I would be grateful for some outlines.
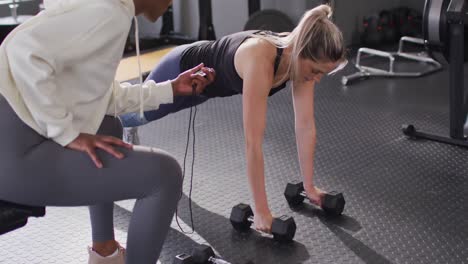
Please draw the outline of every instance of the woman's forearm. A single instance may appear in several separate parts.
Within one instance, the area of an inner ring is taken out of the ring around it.
[[[305,189],[314,187],[314,158],[316,142],[316,131],[315,127],[311,127],[299,128],[296,127],[296,139],[298,151],[299,162],[301,170],[302,175],[304,180],[304,185]]]
[[[248,178],[251,191],[254,199],[255,207],[256,212],[268,212],[269,210],[266,192],[265,187],[264,164],[263,152],[261,146],[246,146],[247,173]]]

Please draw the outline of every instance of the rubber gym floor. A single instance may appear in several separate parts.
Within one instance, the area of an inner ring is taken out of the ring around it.
[[[240,234],[232,230],[229,220],[231,208],[241,202],[252,204],[246,179],[243,140],[241,96],[213,99],[198,107],[196,123],[196,158],[194,170],[192,204],[195,229],[194,234],[183,234],[173,222],[160,258],[161,264],[171,263],[174,256],[181,253],[190,253],[196,243],[209,243],[221,257],[232,263],[412,263],[468,263],[468,223],[467,219],[468,165],[468,149],[421,140],[408,140],[399,129],[403,123],[415,124],[417,128],[447,134],[448,130],[448,70],[418,79],[370,79],[344,88],[340,82],[341,75],[353,72],[350,65],[341,74],[325,79],[317,86],[315,108],[318,133],[315,167],[316,184],[326,190],[336,190],[344,193],[346,200],[344,215],[338,218],[330,218],[306,203],[300,210],[291,210],[285,200],[282,192],[289,181],[300,180],[294,132],[293,113],[290,88],[270,98],[264,148],[268,198],[274,215],[288,214],[294,216],[298,229],[293,243],[280,244],[254,231],[247,234]],[[90,242],[90,227],[87,207],[61,208],[48,207],[45,218],[30,219],[27,226],[0,237],[0,263],[87,263],[86,247]],[[189,113],[188,109],[140,128],[141,143],[170,151],[182,163],[185,150]],[[115,204],[115,225],[117,239],[124,243],[134,201],[122,201]],[[190,218],[188,203],[191,155],[189,151],[184,192],[179,208],[179,214],[183,228],[189,232]],[[421,65],[404,62],[397,69],[415,69]]]

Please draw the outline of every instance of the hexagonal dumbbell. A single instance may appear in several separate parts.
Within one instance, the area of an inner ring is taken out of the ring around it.
[[[233,207],[231,212],[230,219],[232,225],[234,229],[240,232],[245,232],[249,231],[252,224],[254,220],[253,216],[254,216],[253,212],[250,206],[246,204],[241,203]],[[289,216],[284,215],[274,219],[272,225],[272,232],[273,237],[276,241],[283,242],[287,242],[291,241],[294,237],[296,230],[296,226],[295,222],[293,218]]]
[[[214,251],[210,246],[206,245],[200,245],[196,247],[195,247],[192,252],[192,256],[196,264],[203,264],[207,263],[220,264],[230,264],[230,263],[217,257],[216,256]]]
[[[196,247],[192,250],[192,255],[184,254],[177,255],[174,259],[173,264],[230,264],[230,263],[226,261],[216,257],[216,256],[213,250],[210,246],[206,245],[200,245]]]
[[[195,263],[192,256],[184,253],[177,255],[174,257],[173,264],[195,264]]]
[[[328,214],[333,216],[337,216],[341,215],[344,209],[345,204],[345,200],[343,194],[334,191],[324,195],[322,199],[322,209]],[[302,204],[304,200],[307,196],[303,186],[302,181],[297,183],[288,183],[284,192],[284,195],[288,203],[291,207],[295,207]]]

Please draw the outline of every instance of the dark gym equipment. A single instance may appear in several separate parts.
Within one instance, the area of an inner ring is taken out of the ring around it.
[[[467,36],[466,24],[468,23],[467,4],[466,0],[426,0],[423,15],[423,31],[427,49],[430,51],[432,56],[439,58],[445,57],[449,63],[449,71],[450,107],[449,111],[450,119],[449,137],[431,134],[417,131],[413,125],[403,125],[403,133],[412,138],[420,138],[463,147],[468,147],[467,139],[464,133],[464,124],[466,120],[467,112],[467,99],[465,95],[464,82],[464,60],[466,60],[465,41]]]
[[[190,255],[186,254],[182,254],[175,256],[173,263],[174,264],[230,264],[230,263],[226,261],[216,257],[215,253],[211,247],[207,245],[199,245],[192,250],[192,254]]]
[[[334,191],[326,194],[325,195],[322,200],[322,207],[323,211],[332,216],[337,216],[341,215],[344,209],[345,204],[345,200],[343,194]],[[284,195],[288,203],[292,207],[296,207],[302,204],[305,198],[307,198],[302,181],[297,183],[288,183],[284,191]]]
[[[162,28],[161,28],[159,41],[161,41],[163,45],[180,45],[190,43],[195,41],[193,39],[186,36],[177,32],[175,32],[174,21],[174,14],[173,5],[171,5],[163,15],[162,18]]]
[[[422,29],[422,21],[421,23],[422,18],[421,14],[416,10],[405,7],[399,7],[391,10],[392,15],[393,15],[396,27],[397,33],[400,38],[402,36],[421,37]]]
[[[179,33],[176,33],[174,28],[173,9],[172,4],[168,9],[163,16],[163,24],[160,35],[160,38],[163,43],[167,45],[180,45],[190,43],[196,41],[193,39],[185,36]],[[212,9],[211,0],[199,0],[199,36],[198,40],[216,40],[212,18]]]
[[[367,16],[363,18],[363,25],[364,29],[363,33],[361,37],[361,41],[363,45],[369,47],[373,47],[380,46],[382,43],[384,39],[383,28],[379,15],[374,14],[376,15],[373,15]]]
[[[191,43],[200,40],[215,40],[216,36],[213,23],[212,14],[212,9],[211,0],[199,0],[199,30],[198,39],[191,38],[175,31],[174,24],[173,6],[171,5],[163,15],[162,20],[162,26],[159,38],[149,39],[140,39],[140,49],[142,50],[153,49],[161,46],[172,45],[181,45]],[[127,43],[125,53],[127,53],[135,51],[135,44],[128,40]]]
[[[421,37],[421,14],[412,9],[404,7],[400,7],[390,10],[384,10],[377,14],[364,17],[363,22],[364,31],[361,37],[361,41],[364,46],[371,47],[376,47],[382,44],[391,44],[397,42],[402,37]]]
[[[1,235],[14,230],[22,227],[26,225],[29,217],[41,217],[45,215],[45,207],[39,207],[22,205],[4,201],[0,201],[0,235]]]
[[[450,59],[450,48],[451,38],[450,27],[458,22],[464,24],[464,40],[468,39],[468,25],[466,11],[466,2],[464,7],[459,5],[463,5],[463,1],[455,1],[454,4],[450,5],[451,1],[449,0],[426,0],[423,15],[423,23],[422,28],[425,41],[426,39],[427,48],[434,57],[440,59],[443,54],[443,58],[449,61]],[[461,6],[457,9],[461,8],[465,10],[448,10],[449,4],[453,9],[457,8],[456,5]],[[467,61],[468,53],[464,52],[465,61]],[[449,12],[454,16],[453,19],[448,18]]]
[[[281,242],[287,242],[291,241],[294,237],[296,230],[296,226],[295,222],[293,218],[289,216],[284,215],[274,219],[272,225],[272,234],[275,240]],[[250,227],[254,220],[253,217],[253,212],[250,206],[246,204],[241,203],[233,207],[231,212],[230,219],[232,225],[234,229],[240,232],[246,232],[250,230]]]
[[[249,19],[244,27],[244,30],[267,30],[278,33],[285,32],[290,32],[294,29],[295,25],[294,23],[287,15],[280,11],[271,9],[261,10],[260,0],[249,0]]]
[[[396,26],[395,18],[392,12],[387,10],[384,10],[379,13],[379,18],[382,29],[383,41],[385,43],[393,43],[397,42],[400,37],[398,34]]]
[[[199,0],[199,11],[200,17],[199,34],[198,39],[201,40],[216,40],[216,36],[213,23],[212,12],[212,7],[211,0]]]

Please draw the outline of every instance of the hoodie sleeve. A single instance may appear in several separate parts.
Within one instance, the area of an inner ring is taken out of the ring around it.
[[[118,81],[114,81],[112,89],[114,93],[109,104],[107,111],[107,115],[119,115],[127,113],[136,112],[140,109],[140,84],[131,85],[130,83],[119,83]],[[160,104],[168,104],[173,102],[173,91],[171,81],[157,83],[151,80],[144,83],[142,87],[144,100],[143,103],[143,110],[145,111],[158,109]]]
[[[44,132],[43,136],[52,139],[61,145],[66,146],[76,138],[80,133],[79,129],[74,127],[73,105],[67,104],[66,97],[68,86],[58,87],[57,80],[64,71],[82,58],[99,55],[101,50],[117,39],[126,36],[130,25],[128,21],[128,26],[123,22],[126,18],[114,10],[90,7],[57,14],[16,32],[8,44],[7,49],[11,73],[17,87],[34,120]]]

